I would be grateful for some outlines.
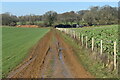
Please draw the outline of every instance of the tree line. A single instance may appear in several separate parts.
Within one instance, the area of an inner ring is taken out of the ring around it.
[[[74,11],[67,12],[60,14],[56,13],[58,12],[53,11],[49,11],[42,15],[33,15],[17,16],[13,15],[9,13],[5,13],[1,14],[2,16],[2,25],[5,25],[14,26],[18,24],[19,25],[27,25],[25,24],[32,25],[37,25],[41,26],[46,27],[52,26],[60,24],[69,25],[67,24],[71,25],[75,24],[83,26],[101,25],[106,25],[117,24],[118,22],[118,7],[112,7],[108,5],[106,5],[101,7],[99,6],[95,6],[91,7],[87,10],[81,10],[76,12]]]

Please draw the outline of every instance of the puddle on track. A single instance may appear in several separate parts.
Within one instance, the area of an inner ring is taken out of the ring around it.
[[[43,65],[42,72],[41,70],[42,76],[42,78],[49,78],[47,77],[54,78],[73,78],[73,76],[71,74],[70,70],[67,66],[65,62],[64,63],[63,51],[61,50],[65,49],[59,45],[61,44],[55,39],[54,39],[50,47],[50,49],[47,56],[46,55],[45,61]]]
[[[58,55],[59,53],[59,58],[62,64],[63,69],[63,73],[65,77],[72,76],[70,72],[67,67],[67,66],[64,61],[63,59],[63,55],[62,50],[63,48],[60,47],[59,50]]]

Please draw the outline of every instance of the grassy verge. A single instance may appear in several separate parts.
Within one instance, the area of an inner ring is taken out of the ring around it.
[[[9,72],[22,61],[23,61],[23,60],[28,54],[26,53],[29,53],[30,48],[36,44],[49,30],[50,29],[34,28],[15,28],[3,27],[2,30],[2,64],[3,62],[2,67],[2,75],[4,78],[7,74]]]
[[[97,61],[93,59],[93,56],[89,55],[93,53],[89,50],[87,50],[87,49],[80,46],[80,43],[78,43],[70,37],[61,32],[59,32],[62,37],[63,37],[66,42],[66,43],[70,44],[73,48],[73,49],[76,54],[75,54],[78,58],[79,62],[84,66],[87,71],[88,71],[97,78],[116,78],[117,77],[115,72],[114,71],[110,71],[103,67],[103,64],[98,61]]]

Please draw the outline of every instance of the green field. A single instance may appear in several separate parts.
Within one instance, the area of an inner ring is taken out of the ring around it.
[[[119,44],[118,44],[120,41],[118,39],[119,35],[118,34],[118,25],[107,25],[103,26],[93,26],[89,27],[77,28],[66,28],[66,29],[64,28],[60,29],[66,31],[66,33],[74,35],[73,34],[75,33],[79,39],[80,36],[80,40],[81,39],[83,35],[83,43],[85,46],[86,42],[86,35],[87,37],[87,44],[88,48],[91,48],[92,46],[92,38],[94,38],[94,50],[98,52],[99,53],[101,53],[100,50],[101,52],[101,39],[102,41],[102,53],[103,53],[106,53],[104,54],[109,55],[109,58],[113,59],[114,49],[114,42],[118,43],[116,45],[117,47],[116,52],[117,50],[117,55],[120,55],[118,47]]]
[[[88,46],[90,49],[91,45],[91,41],[93,37],[94,39],[94,41],[95,45],[94,45],[100,52],[99,48],[100,50],[100,41],[103,40],[103,52],[106,53],[113,54],[113,52],[114,46],[113,48],[114,44],[112,44],[116,41],[118,45],[118,25],[108,25],[106,26],[100,26],[92,27],[78,28],[71,29],[73,30],[77,33],[79,34],[79,32],[81,37],[83,34],[84,40],[84,45],[85,43],[85,38],[87,35],[88,39]],[[118,50],[117,51],[118,53]]]
[[[85,69],[93,75],[96,77],[94,78],[116,78],[117,76],[116,72],[114,71],[110,71],[108,67],[103,67],[103,63],[100,62],[100,59],[98,59],[98,60],[94,58],[95,56],[96,55],[92,55],[90,50],[85,48],[81,46],[80,45],[77,41],[76,43],[76,40],[75,40],[70,36],[63,34],[65,33],[60,32],[61,36],[63,36],[65,41],[67,41],[65,42],[69,44],[73,47],[73,51],[75,51],[75,55],[76,55],[81,65],[82,64],[83,65]]]
[[[2,68],[3,72],[2,73],[3,77],[5,77],[9,71],[10,71],[22,61],[23,61],[23,60],[27,55],[27,54],[32,46],[34,46],[40,39],[41,38],[49,31],[49,27],[48,29],[46,28],[47,29],[43,28],[45,29],[39,28],[18,28],[10,27],[12,28],[7,27],[3,27],[2,30],[2,59],[3,65],[2,65],[3,67]]]
[[[118,43],[120,42],[118,38],[119,37],[118,32],[118,25],[108,25],[104,26],[94,26],[90,27],[76,28],[58,28],[58,30],[60,30],[70,35],[68,36],[64,35],[65,39],[69,39],[66,41],[75,47],[76,51],[78,58],[84,66],[86,69],[87,70],[97,77],[99,78],[101,77],[108,78],[117,77],[117,70],[111,70],[114,68],[108,68],[108,66],[102,64],[107,64],[110,66],[114,66],[113,64],[109,64],[108,62],[105,63],[105,59],[107,62],[107,60],[113,61],[114,57],[113,58],[114,50],[114,44],[113,44],[116,40],[117,44],[117,55],[120,55],[120,53],[118,47],[119,44]],[[79,40],[78,36],[79,38],[80,36],[80,42],[82,42],[81,37],[82,39],[82,34],[83,36],[83,40],[84,46],[81,46],[81,44],[76,43],[76,38],[74,41],[73,39],[74,33],[77,35],[78,40]],[[103,40],[102,46],[103,51],[102,55],[99,55],[101,46],[100,41]],[[92,38],[94,38],[94,49],[93,53],[91,50],[92,44]],[[86,35],[87,37],[87,41],[88,47],[86,50],[85,46],[86,48]],[[117,58],[117,61],[119,61],[119,58]],[[104,55],[106,55],[106,56],[104,59]],[[82,50],[79,50],[79,48],[82,49]],[[71,37],[72,34],[72,39]],[[83,52],[81,51],[83,50]]]

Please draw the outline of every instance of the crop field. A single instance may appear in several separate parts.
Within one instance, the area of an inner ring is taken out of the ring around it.
[[[21,28],[7,27],[3,27],[2,30],[2,42],[3,40],[2,45],[2,62],[4,67],[2,67],[3,72],[2,75],[5,76],[6,76],[8,72],[9,72],[22,61],[23,61],[23,60],[27,55],[27,54],[32,46],[34,46],[40,39],[41,38],[49,31],[49,27],[48,29],[46,28],[47,29],[42,28],[44,29],[40,28]]]
[[[103,26],[105,27],[101,26],[97,27],[98,26],[94,27],[88,27],[76,29],[73,29],[77,34],[78,32],[81,37],[83,35],[84,40],[83,41],[85,45],[86,40],[85,42],[85,38],[87,35],[88,47],[91,47],[92,46],[91,41],[93,37],[94,39],[94,45],[97,49],[98,47],[98,51],[100,49],[101,41],[102,39],[103,48],[103,52],[106,53],[113,54],[114,48],[114,42],[116,41],[118,45],[118,25],[110,25],[106,26]],[[118,53],[118,48],[117,51]]]
[[[92,46],[92,38],[94,38],[94,46],[97,51],[100,51],[101,45],[101,39],[102,41],[102,48],[103,48],[102,52],[108,54],[113,55],[114,53],[113,54],[114,50],[114,42],[116,42],[117,44],[117,50],[116,52],[118,53],[116,54],[120,54],[120,53],[119,53],[118,52],[118,35],[119,37],[118,32],[118,25],[109,25],[105,26],[96,26],[90,27],[76,28],[70,28],[68,29],[68,33],[70,32],[74,34],[74,32],[77,36],[77,37],[81,39],[83,35],[83,44],[86,44],[86,35],[87,37],[87,44],[88,48],[91,48]]]
[[[106,26],[94,26],[90,27],[76,28],[59,28],[57,29],[67,34],[74,39],[79,41],[80,42],[80,46],[81,46],[85,49],[90,51],[91,53],[91,50],[93,54],[89,54],[92,56],[93,55],[95,59],[99,59],[100,62],[103,62],[101,63],[105,65],[103,66],[110,70],[115,70],[118,68],[116,67],[118,63],[116,62],[120,59],[116,57],[119,55],[120,55],[118,47],[119,43],[118,45],[119,42],[118,37],[119,37],[118,32],[118,25],[108,25]]]

